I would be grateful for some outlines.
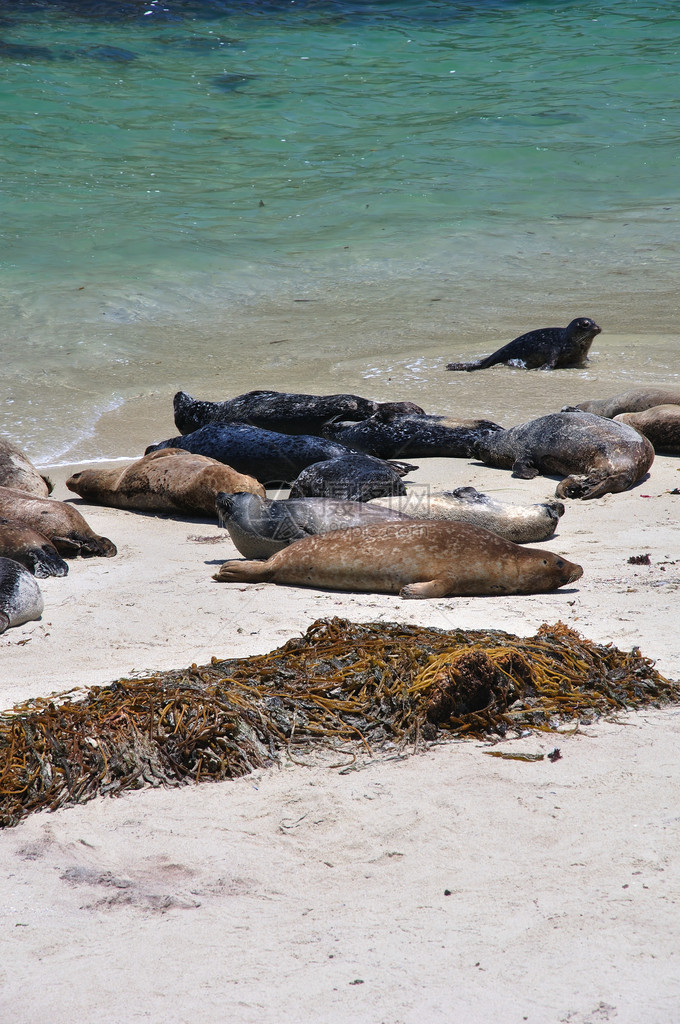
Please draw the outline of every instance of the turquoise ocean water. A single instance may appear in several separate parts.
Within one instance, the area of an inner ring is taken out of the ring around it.
[[[678,213],[680,209],[680,20],[675,2],[462,2],[374,0],[241,3],[170,0],[6,2],[0,7],[0,308],[4,338],[3,419],[0,428],[40,463],[138,454],[149,442],[173,435],[171,396],[179,388],[216,400],[256,387],[413,398],[431,410],[487,414],[508,424],[568,401],[642,382],[678,379]],[[574,315],[591,315],[603,326],[589,369],[538,375],[501,368],[480,375],[446,374],[448,359],[488,352],[531,327],[566,324]]]

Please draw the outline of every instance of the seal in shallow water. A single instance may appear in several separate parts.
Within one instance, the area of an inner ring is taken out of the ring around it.
[[[206,456],[228,465],[240,473],[246,473],[268,486],[284,483],[289,485],[305,467],[317,462],[348,454],[351,449],[326,439],[309,435],[292,435],[267,430],[240,422],[236,423],[211,423],[191,433],[170,439],[147,447],[145,454],[162,449],[175,448]]]
[[[516,543],[529,543],[545,540],[553,535],[560,517],[564,514],[564,505],[559,501],[552,499],[539,503],[522,506],[498,501],[470,486],[459,487],[451,491],[433,492],[423,486],[406,486],[406,497],[381,498],[373,499],[369,505],[389,508],[406,513],[412,518],[467,522],[490,530],[498,535]]]
[[[26,568],[13,559],[0,557],[0,633],[11,627],[19,625],[31,620],[39,619],[44,609],[44,600],[37,581]]]
[[[175,512],[208,516],[214,518],[216,514],[215,499],[219,492],[247,491],[265,497],[265,487],[252,477],[238,473],[230,467],[211,458],[176,449],[168,448],[153,452],[123,468],[94,468],[76,473],[66,481],[66,486],[89,502],[114,507],[156,512]]]
[[[220,402],[200,401],[180,390],[173,399],[175,424],[182,434],[190,433],[209,423],[243,422],[277,432],[292,434],[318,434],[325,423],[332,419],[362,420],[378,411],[383,404],[351,394],[317,395],[299,394],[262,390],[257,390]],[[404,412],[424,412],[419,406],[409,402],[390,404]]]
[[[601,332],[601,328],[590,318],[581,317],[571,321],[566,328],[547,328],[530,331],[518,337],[490,355],[474,362],[448,363],[446,369],[471,371],[487,368],[500,363],[522,365],[529,369],[537,368],[552,369],[559,367],[579,366],[587,362],[587,355],[594,337]]]
[[[551,552],[516,545],[482,528],[462,523],[423,521],[407,521],[344,529],[296,541],[264,561],[226,561],[213,578],[219,582],[270,582],[335,590],[400,594],[408,598],[438,598],[456,595],[534,593],[550,591],[579,579],[583,571],[581,567]]]
[[[84,518],[73,505],[51,498],[34,497],[12,488],[0,487],[0,516],[27,524],[49,539],[60,554],[66,557],[80,555],[84,557],[95,556],[111,557],[118,553],[115,545],[107,538],[96,535]]]
[[[67,575],[69,570],[68,564],[60,557],[54,545],[44,536],[26,524],[0,516],[0,556],[12,559],[22,564],[37,577],[42,578]]]
[[[680,455],[680,404],[667,404],[649,408],[639,412],[631,412],[619,414],[614,417],[614,422],[619,422],[627,424],[637,430],[650,441],[655,451],[668,454]]]
[[[556,496],[589,499],[599,497],[607,493],[626,490],[643,477],[654,460],[654,450],[650,442],[631,427],[584,412],[566,412],[551,414],[485,437],[475,444],[475,456],[486,464],[501,468],[511,468],[513,476],[530,480],[539,474],[559,474],[565,477],[556,488]]]
[[[562,411],[587,411],[603,417],[612,418],[621,413],[630,412],[640,412],[655,406],[672,404],[680,405],[680,385],[667,385],[665,386],[648,386],[633,388],[616,394],[606,399],[586,401],[575,406],[564,407]]]
[[[23,452],[6,438],[0,438],[0,486],[12,487],[37,496],[47,497],[52,489],[52,484],[47,478],[42,476]]]
[[[351,454],[312,464],[302,471],[293,483],[290,490],[289,498],[314,497],[326,497],[340,500],[366,502],[372,498],[390,495],[402,495],[406,493],[401,477],[419,467],[405,463],[384,461],[361,453]]]
[[[219,525],[227,529],[234,544],[240,553],[251,559],[266,559],[292,542],[307,536],[322,534],[335,530],[374,523],[410,519],[406,514],[366,503],[315,497],[280,500],[270,500],[246,493],[226,494],[217,494],[216,503]]]
[[[342,443],[356,450],[382,459],[435,457],[470,458],[473,451],[473,442],[485,433],[503,429],[497,423],[483,419],[461,420],[457,421],[441,417],[422,415],[404,415],[388,407],[358,423],[339,422],[329,423],[322,428],[323,436]]]

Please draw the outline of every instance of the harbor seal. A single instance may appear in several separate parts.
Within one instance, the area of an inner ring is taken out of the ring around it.
[[[54,545],[43,535],[24,523],[0,517],[0,556],[12,559],[24,565],[35,577],[44,578],[51,576],[66,576],[69,570],[68,564],[60,557]]]
[[[474,362],[454,363],[447,364],[447,370],[456,370],[472,371],[487,368],[500,363],[523,366],[529,369],[537,368],[550,369],[583,365],[587,360],[587,354],[594,338],[601,332],[601,328],[590,318],[580,317],[571,321],[566,328],[545,328],[530,331],[518,337],[490,355]]]
[[[27,493],[42,497],[47,497],[52,489],[51,481],[46,477],[42,476],[22,451],[6,438],[0,438],[0,486],[17,488]]]
[[[21,564],[10,558],[0,557],[0,634],[9,628],[23,624],[31,620],[39,619],[44,609],[44,600],[38,584],[32,574]]]
[[[404,463],[380,460],[368,455],[351,453],[347,455],[312,464],[302,471],[292,484],[289,498],[314,497],[326,497],[340,500],[366,502],[372,498],[391,495],[402,495],[407,493],[401,477],[418,467]]]
[[[0,516],[29,525],[52,542],[59,554],[66,557],[80,555],[84,557],[96,556],[113,557],[117,552],[115,545],[107,538],[96,535],[78,510],[71,505],[55,499],[32,496],[12,488],[0,487]]]
[[[405,513],[360,502],[315,497],[296,499],[270,500],[246,493],[226,494],[217,494],[216,503],[219,525],[227,529],[237,550],[248,559],[266,559],[292,542],[307,536],[322,534],[335,530],[373,523],[410,519]]]
[[[627,424],[637,430],[650,441],[655,451],[675,455],[680,455],[680,404],[667,404],[649,408],[638,412],[629,412],[616,415],[613,421]]]
[[[101,469],[95,468],[75,473],[66,482],[67,487],[89,502],[107,506],[153,512],[194,514],[216,518],[215,499],[219,492],[247,491],[264,497],[266,493],[264,486],[252,477],[238,473],[230,467],[214,459],[173,448],[156,451],[123,468]]]
[[[162,449],[175,448],[206,456],[228,465],[238,472],[253,476],[268,487],[283,484],[289,485],[299,475],[302,470],[313,463],[348,454],[350,450],[344,445],[311,435],[293,435],[270,431],[245,423],[210,423],[191,433],[154,444],[147,448],[145,454]]]
[[[557,486],[555,493],[558,498],[564,497],[590,499],[600,497],[606,493],[626,490],[643,477],[654,460],[654,450],[650,442],[631,427],[584,412],[566,412],[551,414],[485,437],[476,443],[475,456],[487,465],[502,468],[511,468],[513,476],[529,480],[540,474],[559,474],[565,477]]]
[[[383,459],[436,457],[469,458],[473,451],[473,442],[485,433],[503,429],[499,425],[489,420],[477,419],[455,421],[444,417],[404,415],[386,406],[368,418],[358,423],[334,422],[326,424],[322,429],[322,436],[344,444],[358,451]]]
[[[181,434],[188,434],[210,423],[242,422],[277,432],[291,434],[318,434],[323,424],[332,419],[361,420],[373,415],[381,407],[381,403],[350,394],[314,395],[289,393],[266,390],[255,390],[221,402],[199,401],[183,391],[177,392],[173,401],[175,423]],[[424,412],[418,405],[408,402],[389,404],[408,412]]]
[[[667,385],[665,386],[647,386],[634,388],[618,393],[608,399],[586,401],[575,406],[564,407],[561,411],[587,411],[606,418],[613,418],[621,413],[634,412],[640,412],[655,406],[674,404],[680,406],[680,385]]]
[[[533,543],[545,540],[553,535],[560,517],[564,514],[565,509],[562,503],[554,499],[530,505],[517,505],[498,501],[470,486],[459,487],[451,491],[433,492],[426,488],[406,485],[406,497],[392,497],[373,499],[369,505],[388,508],[406,513],[412,518],[464,522],[483,527],[500,536],[515,543]]]
[[[213,578],[219,582],[269,582],[350,591],[398,594],[406,598],[437,598],[459,595],[534,593],[550,591],[579,579],[583,571],[581,567],[551,552],[516,545],[482,528],[463,523],[420,521],[387,523],[340,530],[295,541],[263,562],[233,560],[225,562]]]

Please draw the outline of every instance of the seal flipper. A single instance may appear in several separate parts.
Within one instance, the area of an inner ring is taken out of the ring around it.
[[[521,479],[533,479],[539,475],[539,470],[534,464],[529,456],[520,456],[515,461],[512,467],[512,476]]]
[[[218,582],[266,582],[272,577],[273,570],[267,567],[267,562],[252,560],[230,560],[223,563],[219,570],[212,578]]]
[[[33,573],[38,578],[45,578],[51,576],[66,576],[69,571],[69,566],[59,555],[53,545],[49,544],[42,547],[31,559],[32,563],[29,567]]]
[[[409,584],[402,588],[399,593],[400,597],[407,599],[422,599],[446,597],[449,593],[449,585],[443,580],[430,580],[432,581],[418,582]]]

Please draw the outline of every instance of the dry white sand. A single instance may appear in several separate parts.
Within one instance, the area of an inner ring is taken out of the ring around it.
[[[559,745],[562,759],[532,763],[491,759],[483,742],[454,740],[409,757],[382,756],[344,771],[315,756],[308,767],[289,763],[233,782],[132,793],[30,818],[0,835],[0,1019],[22,1024],[231,1021],[264,1024],[416,1024],[442,1022],[669,1024],[680,1017],[680,708],[622,715],[566,735],[536,734],[505,742],[500,749],[547,752]],[[549,595],[405,601],[395,597],[212,582],[211,575],[224,559],[238,556],[226,533],[208,520],[160,517],[84,505],[63,486],[70,469],[57,470],[55,497],[74,500],[92,526],[119,545],[115,559],[72,560],[67,578],[43,580],[44,617],[0,636],[2,708],[38,696],[145,672],[270,651],[321,617],[413,622],[440,627],[499,628],[525,636],[560,619],[594,641],[639,648],[670,678],[680,678],[679,600],[680,550],[678,460],[658,456],[647,479],[628,492],[589,502],[570,501],[554,538],[541,545],[584,565],[579,582]],[[471,484],[497,498],[523,503],[553,494],[553,480],[517,481],[507,473],[456,460],[424,460],[410,479],[440,488]],[[630,555],[650,554],[650,565],[629,564]]]

